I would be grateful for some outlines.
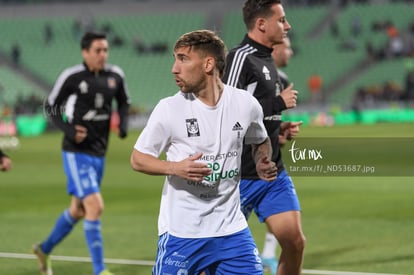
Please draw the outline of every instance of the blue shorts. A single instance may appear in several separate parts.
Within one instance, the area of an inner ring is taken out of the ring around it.
[[[105,161],[103,157],[98,157],[86,154],[81,153],[67,152],[65,151],[62,153],[64,168],[67,178],[67,190],[68,194],[76,197],[82,199],[88,195],[94,193],[100,192],[100,186],[103,174]]]
[[[240,184],[241,209],[247,220],[253,210],[253,208],[260,222],[264,222],[267,217],[276,214],[289,211],[301,211],[299,200],[297,196],[295,188],[291,178],[287,173],[286,170],[282,170],[277,176],[276,180],[269,182],[262,180],[252,180],[242,179]]]
[[[242,274],[257,275],[263,275],[263,269],[258,250],[255,244],[249,229],[247,228],[239,232],[226,236],[221,237],[201,238],[179,238],[166,233],[160,236],[158,243],[157,255],[155,264],[152,275],[162,275],[166,274],[181,275],[195,275],[199,274],[203,271],[208,275],[212,274],[221,275],[238,275]]]

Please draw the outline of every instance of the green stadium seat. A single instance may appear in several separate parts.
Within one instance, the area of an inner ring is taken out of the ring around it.
[[[172,47],[178,37],[185,32],[204,28],[206,17],[202,12],[196,13],[151,14],[138,16],[112,16],[106,15],[95,19],[98,30],[108,22],[112,25],[113,31],[123,38],[125,44],[118,48],[112,45],[108,62],[121,66],[125,73],[133,105],[145,110],[150,110],[163,97],[174,93],[179,90],[174,83],[171,73],[172,59]],[[74,38],[72,32],[72,26],[76,18],[70,17],[52,17],[45,18],[26,18],[0,19],[0,30],[2,30],[2,42],[0,46],[0,51],[9,52],[12,44],[17,42],[22,46],[21,64],[31,70],[40,78],[52,86],[59,74],[67,67],[81,62],[79,41]],[[138,55],[133,46],[133,40],[137,35],[147,43],[165,42],[168,47],[167,52],[159,54]],[[49,21],[54,31],[54,39],[50,45],[46,46],[43,40],[43,27]]]

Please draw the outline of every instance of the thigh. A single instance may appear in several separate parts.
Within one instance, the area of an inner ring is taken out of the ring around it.
[[[269,216],[289,211],[301,211],[299,200],[292,180],[284,169],[277,177],[275,181],[269,183],[269,187],[265,195],[256,209],[256,213],[260,221],[264,222]]]
[[[212,244],[208,238],[197,239],[193,238],[181,238],[175,237],[167,233],[165,233],[159,237],[156,259],[152,274],[154,275],[175,274],[180,275],[201,274],[202,270],[207,270],[208,266],[214,263],[214,253],[212,250]]]
[[[304,236],[301,223],[301,215],[300,211],[289,211],[269,216],[266,220],[266,224],[270,232],[272,232],[276,237],[278,241],[283,247],[285,243],[287,244],[293,242],[297,240],[303,240]]]
[[[258,275],[263,274],[263,268],[261,262],[260,255],[250,231],[247,227],[246,229],[238,233],[223,237],[220,238],[218,247],[220,252],[218,261],[214,273],[209,273],[207,274],[226,275],[237,275],[241,274]]]
[[[67,177],[67,192],[71,195],[81,199],[85,197],[90,194],[94,193],[99,192],[99,190],[103,172],[104,160],[102,157],[98,157],[90,156],[85,154],[70,152],[63,152],[62,154],[65,172]]]

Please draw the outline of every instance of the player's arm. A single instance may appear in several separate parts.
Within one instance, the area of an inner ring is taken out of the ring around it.
[[[274,162],[271,161],[272,149],[271,143],[269,138],[267,137],[263,143],[259,144],[252,144],[253,157],[256,164],[256,170],[260,178],[267,181],[271,181],[275,179],[277,175],[277,168]]]
[[[136,171],[151,175],[166,175],[177,176],[188,180],[195,181],[200,181],[211,173],[211,169],[207,167],[206,163],[196,162],[202,155],[202,153],[198,153],[181,161],[175,162],[162,160],[149,154],[143,153],[138,150],[134,149],[131,155],[130,163],[132,168]]]
[[[288,109],[296,107],[297,97],[298,91],[293,89],[293,83],[291,83],[288,87],[283,90],[280,95],[275,98],[281,98],[283,101],[283,102],[285,109]],[[283,107],[281,106],[277,107],[279,108]],[[279,101],[281,99],[277,100]],[[282,112],[284,110],[283,108]]]
[[[298,134],[300,130],[300,124],[301,126],[303,122],[301,121],[297,121],[299,122],[282,122],[281,124],[279,137],[279,143],[280,145],[284,145],[288,140],[291,140],[295,138]]]
[[[118,134],[120,138],[124,138],[127,136],[128,126],[128,116],[129,112],[130,102],[131,101],[128,93],[127,86],[125,82],[124,77],[121,77],[121,83],[119,91],[116,95],[116,98],[118,110],[117,111],[120,119],[119,128],[119,132]]]
[[[9,171],[12,167],[12,162],[10,158],[0,150],[0,170],[3,171]]]
[[[278,137],[278,144],[282,146],[286,144],[286,143],[289,139],[289,133],[288,129],[289,129],[290,122],[282,122],[280,127],[280,131]]]
[[[56,82],[44,105],[44,113],[48,116],[55,126],[62,130],[66,136],[77,142],[77,133],[78,131],[74,125],[64,119],[65,106],[64,105],[69,97],[72,93],[72,89],[70,89],[70,85],[68,79],[64,79],[63,72]],[[82,132],[86,132],[86,129],[81,129],[81,128],[85,128],[79,125],[78,130],[79,128]]]

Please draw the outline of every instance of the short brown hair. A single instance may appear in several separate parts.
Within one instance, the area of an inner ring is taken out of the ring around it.
[[[190,47],[190,48],[207,54],[211,54],[214,58],[216,62],[216,67],[218,70],[221,78],[224,74],[226,55],[227,50],[225,45],[221,38],[211,30],[198,30],[183,34],[175,43],[174,50],[184,47]]]

